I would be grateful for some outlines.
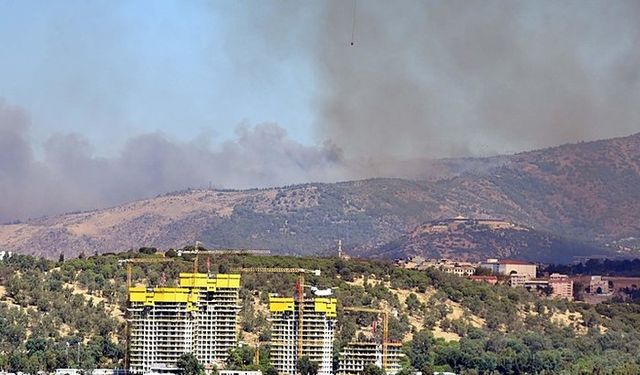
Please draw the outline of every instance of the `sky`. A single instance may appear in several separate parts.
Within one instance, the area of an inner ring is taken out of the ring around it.
[[[249,56],[235,46],[235,22],[244,10],[229,2],[204,2],[162,1],[3,1],[0,5],[0,43],[4,55],[0,62],[0,93],[5,102],[22,107],[30,113],[31,135],[36,142],[42,142],[55,133],[79,133],[88,139],[99,155],[114,155],[129,137],[150,132],[161,132],[182,141],[204,136],[217,140],[233,138],[235,127],[241,123],[277,122],[299,141],[310,143],[310,99],[315,83],[306,62],[293,59],[277,61],[273,57],[256,53]]]
[[[334,181],[379,176],[412,177],[421,174],[420,163],[397,164],[404,161],[511,153],[568,143],[628,135],[640,130],[640,1],[526,1],[472,0],[421,1],[333,0],[319,2],[281,1],[70,1],[4,0],[0,2],[0,190],[0,222],[109,206],[188,187],[252,188],[316,181]]]

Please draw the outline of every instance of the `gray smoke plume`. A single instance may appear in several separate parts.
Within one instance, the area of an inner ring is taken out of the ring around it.
[[[147,134],[131,138],[116,157],[108,158],[96,157],[91,145],[78,134],[59,134],[51,137],[44,145],[44,156],[41,161],[34,156],[29,135],[29,118],[23,110],[0,103],[0,222],[78,210],[100,208],[171,191],[212,186],[218,188],[249,188],[275,186],[313,181],[331,181],[346,177],[340,154],[329,143],[319,147],[304,146],[290,139],[284,130],[276,124],[242,125],[237,127],[235,139],[218,144],[209,145],[204,139],[191,142],[178,142],[160,134]]]
[[[225,51],[240,75],[270,80],[270,67],[291,64],[299,71],[308,68],[312,73],[314,128],[317,146],[297,144],[277,124],[240,125],[233,140],[210,145],[206,138],[182,143],[157,132],[131,138],[116,157],[96,157],[92,145],[80,134],[56,134],[44,143],[43,155],[37,154],[29,132],[29,116],[22,110],[0,103],[0,221],[107,206],[184,188],[208,186],[242,188],[379,176],[413,177],[424,176],[430,158],[485,155],[526,150],[572,142],[625,135],[640,131],[640,2],[634,0],[605,1],[569,0],[507,1],[503,0],[388,1],[332,0],[320,2],[287,1],[242,3],[225,8],[231,22]],[[107,111],[118,112],[125,103],[134,64],[109,63],[110,48],[101,49],[103,55],[95,56],[85,47],[128,39],[115,19],[115,27],[101,27],[97,37],[89,32],[79,45],[64,42],[74,36],[52,34],[59,54],[73,51],[83,58],[75,59],[62,86],[83,99],[88,94],[69,83],[84,82],[83,76],[100,76],[105,81],[96,97],[89,97],[87,103],[108,101]],[[127,127],[126,121],[110,125],[103,113],[96,113],[94,125]],[[212,57],[221,53],[217,44],[209,52]],[[45,78],[43,86],[61,84]],[[355,20],[354,46],[349,45]],[[203,12],[212,5],[201,3]],[[115,60],[127,61],[124,55]]]
[[[357,1],[354,45],[350,46],[353,11],[353,1],[332,1],[320,10],[308,52],[313,55],[322,88],[318,101],[316,129],[319,139],[329,139],[342,149],[347,158],[364,158],[374,163],[396,158],[441,157],[513,152],[571,142],[631,134],[640,129],[640,1],[601,2],[597,1],[418,1]]]

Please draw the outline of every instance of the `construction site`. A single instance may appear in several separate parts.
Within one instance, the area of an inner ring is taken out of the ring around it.
[[[374,314],[374,322],[380,321],[382,328],[378,340],[350,342],[343,347],[338,356],[338,367],[334,368],[334,338],[338,320],[338,300],[334,296],[332,289],[319,289],[313,285],[305,284],[305,275],[319,275],[321,271],[292,268],[243,268],[233,269],[227,274],[197,273],[197,255],[194,262],[194,272],[180,273],[177,285],[173,287],[152,287],[132,285],[131,276],[132,264],[146,262],[165,262],[163,258],[139,260],[133,259],[128,260],[128,297],[127,320],[128,343],[126,362],[127,371],[134,374],[170,374],[179,373],[178,360],[183,354],[192,353],[207,371],[213,369],[224,370],[227,358],[231,350],[241,345],[239,317],[241,310],[240,292],[243,273],[289,273],[297,276],[293,295],[269,294],[268,307],[271,336],[268,342],[270,363],[280,375],[294,375],[298,373],[298,361],[304,357],[318,366],[318,375],[353,375],[361,373],[367,364],[376,365],[391,375],[399,371],[402,355],[399,343],[390,343],[388,336],[389,313],[382,309],[342,306],[345,314],[352,313]]]

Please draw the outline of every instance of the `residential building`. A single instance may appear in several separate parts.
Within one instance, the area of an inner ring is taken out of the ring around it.
[[[438,269],[444,272],[461,276],[467,276],[475,274],[477,264],[466,262],[447,259],[426,259],[420,256],[416,256],[405,261],[399,263],[399,265],[405,268],[410,269],[424,270],[429,269]]]
[[[571,300],[573,299],[573,281],[566,275],[554,273],[547,279],[529,279],[527,275],[522,275],[514,274],[510,276],[510,285],[513,287],[523,287],[529,290],[541,291],[554,298],[565,298]]]
[[[382,344],[375,342],[349,342],[342,350],[339,355],[339,363],[337,375],[360,375],[367,364],[372,364],[382,368],[383,364]],[[386,374],[393,375],[400,371],[401,367],[400,362],[403,356],[400,343],[387,343],[386,366]]]
[[[262,371],[258,370],[219,370],[217,375],[263,375]]]
[[[454,262],[452,263],[446,263],[439,265],[439,269],[447,273],[454,274],[458,276],[470,276],[475,274],[476,266],[469,263]]]
[[[176,364],[179,357],[185,353],[193,353],[207,369],[215,365],[223,368],[229,349],[237,347],[238,326],[240,275],[219,274],[214,277],[198,273],[180,273],[179,287],[160,287],[156,288],[134,287],[129,288],[129,305],[127,310],[129,327],[129,341],[128,356],[130,373],[174,373],[178,371]]]
[[[524,281],[522,285],[519,285],[529,290],[544,291],[548,289],[549,287],[549,281],[545,279],[528,279]],[[518,277],[522,277],[524,276],[512,275],[511,280]],[[517,286],[513,284],[512,284],[512,286]]]
[[[573,281],[568,276],[563,274],[554,273],[549,276],[549,285],[552,289],[551,297],[561,298],[565,298],[569,300],[573,300]]]
[[[56,371],[51,375],[125,375],[125,369],[100,368],[98,369],[88,370],[77,368],[59,368],[54,370]],[[0,375],[4,373],[0,372]]]
[[[611,292],[609,285],[609,280],[603,279],[603,276],[591,276],[589,286],[589,290],[591,294],[610,294]]]
[[[319,363],[318,375],[332,375],[333,346],[337,302],[336,298],[326,297],[304,298],[302,314],[302,351],[299,356],[308,356],[311,361]],[[271,362],[279,374],[295,375],[298,356],[299,301],[293,297],[282,297],[275,295],[269,295],[269,304],[272,336],[270,357]]]
[[[487,275],[473,275],[466,277],[470,280],[471,280],[475,282],[484,282],[492,285],[496,285],[498,281],[498,280],[497,276],[493,275],[485,276]]]
[[[486,268],[491,270],[493,274],[511,275],[515,274],[525,276],[529,279],[535,279],[537,272],[537,266],[530,262],[521,260],[507,259],[497,260],[499,259],[488,259],[487,261],[480,264],[480,267]]]

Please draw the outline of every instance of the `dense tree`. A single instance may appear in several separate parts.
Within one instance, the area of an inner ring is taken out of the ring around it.
[[[361,374],[364,375],[384,375],[385,373],[379,366],[372,364],[368,364],[366,365],[365,365],[363,370]]]
[[[422,305],[419,301],[416,294],[414,293],[410,293],[407,298],[405,303],[408,311],[413,313],[417,312],[422,309]]]
[[[180,375],[202,375],[205,371],[204,367],[197,359],[192,353],[187,353],[180,356],[177,362],[177,366],[180,371]]]
[[[308,356],[304,356],[299,358],[297,362],[296,368],[299,374],[304,375],[317,375],[319,368],[318,363],[311,361]]]
[[[236,267],[288,267],[323,270],[321,276],[310,276],[308,283],[323,287],[337,286],[336,293],[339,300],[334,359],[337,364],[339,350],[376,319],[375,314],[359,313],[343,314],[341,306],[383,307],[392,311],[389,328],[393,339],[402,340],[411,329],[413,341],[405,343],[406,367],[425,372],[445,371],[473,373],[590,374],[595,371],[610,374],[637,373],[637,359],[640,355],[640,305],[632,303],[605,303],[594,306],[542,298],[525,290],[474,283],[458,277],[431,270],[423,272],[398,268],[386,262],[319,258],[232,256],[217,257],[214,269],[225,272]],[[0,367],[14,372],[45,371],[67,366],[81,366],[86,368],[123,366],[125,326],[111,315],[123,310],[126,299],[126,269],[118,264],[118,258],[153,256],[133,251],[127,253],[68,260],[60,263],[19,255],[0,261],[0,284],[6,291],[0,305]],[[265,275],[243,274],[241,295],[243,311],[240,317],[241,326],[266,341],[270,338],[266,317],[254,306],[256,298],[265,304],[269,292],[291,295],[296,275]],[[166,271],[169,280],[176,279],[180,272],[188,272],[193,265],[177,256],[171,268],[160,264],[134,268],[134,279],[148,284]],[[245,347],[230,355],[231,368],[253,369],[253,348]],[[431,327],[445,327],[449,333],[458,333],[460,341],[446,342],[431,335]],[[267,349],[262,347],[260,368],[265,373],[270,372]],[[407,300],[398,299],[397,289],[406,289]],[[557,324],[559,313],[568,317],[567,324]],[[379,329],[372,339],[381,340]],[[80,353],[80,363],[76,362],[76,353]]]
[[[255,349],[246,345],[229,350],[229,354],[226,361],[226,368],[233,370],[246,370],[251,368],[253,364],[253,360],[255,352]]]
[[[411,361],[411,365],[416,369],[420,369],[421,370],[432,364],[431,354],[435,341],[430,331],[422,330],[414,335],[413,339],[410,345],[409,353],[409,357]]]

